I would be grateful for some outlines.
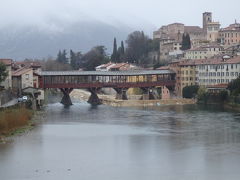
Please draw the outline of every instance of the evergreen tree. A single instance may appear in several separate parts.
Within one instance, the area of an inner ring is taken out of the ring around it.
[[[191,42],[190,37],[188,33],[184,33],[182,37],[182,48],[180,49],[185,50],[191,49]]]
[[[59,62],[62,62],[62,53],[60,49],[57,56],[57,59],[55,59]]]
[[[67,64],[68,62],[67,53],[65,49],[64,49],[62,53],[62,63]]]
[[[70,51],[70,64],[72,68],[72,69],[76,70],[77,68],[76,61],[76,57],[75,53],[71,50]]]
[[[111,61],[116,62],[118,62],[118,54],[117,43],[116,38],[114,38],[113,51],[111,58]]]
[[[2,63],[0,63],[0,83],[5,80],[8,75],[7,68],[6,70],[6,65]]]
[[[125,42],[121,41],[121,55],[124,55],[125,53],[124,43]]]
[[[57,57],[57,59],[56,60],[61,63],[66,64],[68,63],[67,53],[65,49],[63,51],[59,50]]]

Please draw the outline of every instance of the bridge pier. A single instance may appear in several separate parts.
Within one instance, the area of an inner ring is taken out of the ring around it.
[[[73,91],[73,88],[60,88],[60,89],[63,94],[63,96],[61,102],[64,106],[71,106],[72,104],[72,102],[69,94]]]
[[[140,89],[144,92],[143,93],[142,98],[140,99],[145,100],[153,100],[157,99],[155,95],[154,96],[153,88],[151,87],[144,87]]]
[[[116,99],[121,100],[128,100],[127,96],[127,92],[128,88],[114,88],[114,90],[115,90],[117,94],[116,95]]]
[[[99,97],[97,95],[97,91],[101,90],[99,89],[101,88],[88,88],[88,90],[91,94],[91,95],[88,100],[88,104],[89,103],[93,105],[98,105],[102,104],[101,98],[100,100]]]

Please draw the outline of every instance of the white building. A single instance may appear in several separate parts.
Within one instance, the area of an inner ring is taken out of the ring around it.
[[[237,57],[229,59],[216,59],[200,60],[196,61],[197,81],[197,83],[201,86],[206,86],[220,84],[227,84],[238,77],[240,74],[240,56],[237,56]]]
[[[98,71],[104,71],[105,72],[110,70],[111,68],[112,67],[116,65],[115,63],[110,62],[106,64],[102,64],[98,66],[95,68],[97,72]]]
[[[17,92],[21,92],[22,90],[23,89],[29,87],[34,87],[33,74],[33,70],[30,68],[21,68],[23,69],[18,69],[18,70],[12,73],[12,86],[13,90],[15,90]]]
[[[220,45],[216,44],[207,44],[209,45],[205,45],[197,48],[190,49],[186,51],[185,52],[184,58],[187,59],[208,59],[214,56],[222,53],[223,49],[224,48]]]

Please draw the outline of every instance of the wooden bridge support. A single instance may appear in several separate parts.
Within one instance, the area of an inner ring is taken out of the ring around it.
[[[157,99],[155,95],[154,94],[153,88],[149,87],[143,87],[145,88],[141,88],[143,92],[142,98],[140,99],[145,100],[153,100]]]
[[[60,90],[61,90],[63,94],[63,99],[62,97],[61,103],[65,106],[71,106],[72,104],[72,102],[69,94],[73,91],[73,88],[60,88]]]
[[[128,100],[127,96],[127,92],[128,88],[114,88],[114,90],[115,90],[117,94],[116,95],[116,99],[123,100]]]
[[[98,105],[102,104],[101,98],[100,100],[98,96],[97,97],[97,92],[101,89],[99,88],[88,88],[88,91],[91,92],[91,96],[89,97],[88,102],[89,103],[93,105]]]

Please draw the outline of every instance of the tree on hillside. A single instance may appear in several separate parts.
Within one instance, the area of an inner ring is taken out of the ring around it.
[[[186,50],[191,49],[191,42],[190,37],[188,33],[184,33],[182,37],[182,46],[181,50]]]
[[[45,61],[42,61],[42,69],[46,71],[59,71],[72,70],[71,66],[69,64],[65,64],[60,62],[56,60],[50,59],[49,59]]]
[[[127,61],[132,63],[136,62],[138,64],[142,65],[146,62],[144,62],[147,57],[148,51],[148,44],[149,38],[146,36],[145,36],[143,31],[136,31],[130,34],[129,33],[127,40],[126,39],[127,46],[125,54],[126,54]]]
[[[80,52],[73,52],[71,49],[70,52],[70,64],[73,70],[78,70],[81,64],[82,53]]]
[[[124,43],[125,42],[121,41],[121,55],[124,55],[125,52]]]
[[[88,71],[95,70],[95,67],[99,66],[101,64],[109,62],[109,59],[106,54],[106,48],[103,46],[97,46],[93,48],[90,51],[83,55],[82,60],[82,68],[85,70],[90,70]]]
[[[120,61],[119,60],[119,55],[118,51],[116,38],[114,38],[113,48],[113,52],[111,56],[111,61],[116,62]]]
[[[63,51],[59,50],[57,57],[57,59],[56,60],[61,63],[67,64],[68,62],[67,53],[65,49]]]
[[[2,63],[0,63],[0,83],[4,81],[8,75],[7,68],[6,70],[6,65]]]

